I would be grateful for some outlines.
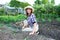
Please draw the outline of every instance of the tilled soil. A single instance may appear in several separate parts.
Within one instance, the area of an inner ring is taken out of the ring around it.
[[[43,35],[39,35],[35,34],[33,35],[29,35],[28,36],[29,32],[24,32],[20,31],[22,32],[15,30],[17,31],[13,31],[16,29],[12,30],[10,29],[12,28],[10,28],[5,25],[1,28],[0,29],[0,40],[54,40],[56,39],[49,38]]]
[[[39,28],[39,35],[35,34],[33,35],[29,35],[29,32],[22,32],[20,29],[19,27],[19,29],[14,26],[13,24],[8,24],[10,25],[6,24],[2,24],[4,25],[1,27],[0,28],[0,40],[60,40],[60,22],[55,22],[57,21],[53,22],[55,21],[51,22],[47,22],[43,23],[39,22],[38,24],[40,25]],[[10,26],[11,26],[11,27],[10,28]]]
[[[53,20],[52,22],[48,22],[42,23],[40,21],[39,25],[41,26],[39,28],[40,36],[41,34],[46,36],[49,37],[53,38],[57,40],[60,40],[60,22],[56,21]]]

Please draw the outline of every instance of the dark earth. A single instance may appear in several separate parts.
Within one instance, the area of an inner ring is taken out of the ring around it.
[[[51,22],[46,21],[48,22],[38,22],[39,26],[39,34],[37,35],[38,34],[31,35],[27,35],[30,33],[28,32],[23,32],[22,33],[21,28],[20,28],[17,26],[16,28],[15,23],[11,23],[7,24],[8,23],[4,24],[6,23],[0,23],[1,27],[0,25],[0,40],[60,40],[60,22],[59,22],[55,20],[54,22],[54,20]]]

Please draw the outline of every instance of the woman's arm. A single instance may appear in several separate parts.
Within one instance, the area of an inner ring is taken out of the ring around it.
[[[33,31],[31,32],[37,32],[36,26],[37,28],[37,23],[34,23],[33,26]]]
[[[34,23],[33,26],[33,31],[28,35],[31,35],[37,32],[39,30],[35,27],[37,27],[37,23]]]

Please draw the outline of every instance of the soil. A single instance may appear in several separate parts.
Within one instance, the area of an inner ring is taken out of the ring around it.
[[[2,27],[0,27],[0,40],[60,40],[60,22],[56,21],[51,21],[53,22],[38,22],[39,26],[39,35],[35,34],[33,35],[29,35],[29,32],[23,32],[22,33],[21,28],[17,27],[14,25],[16,23],[8,23],[10,24],[1,23],[0,24],[2,24]],[[19,24],[19,26],[20,26],[20,25]]]

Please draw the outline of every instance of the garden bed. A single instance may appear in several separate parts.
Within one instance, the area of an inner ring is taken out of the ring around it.
[[[7,39],[12,40],[28,40],[26,39],[33,40],[33,39],[36,40],[34,39],[41,40],[59,40],[60,38],[60,22],[59,22],[55,20],[51,21],[53,22],[41,22],[37,23],[41,26],[39,26],[39,30],[40,34],[36,36],[37,35],[29,36],[27,32],[22,32],[19,28],[17,31],[17,27],[16,29],[14,25],[13,24],[15,23],[4,24],[6,23],[1,24],[3,23],[0,23],[0,32],[1,30],[0,35],[0,39],[5,40],[9,40]]]

